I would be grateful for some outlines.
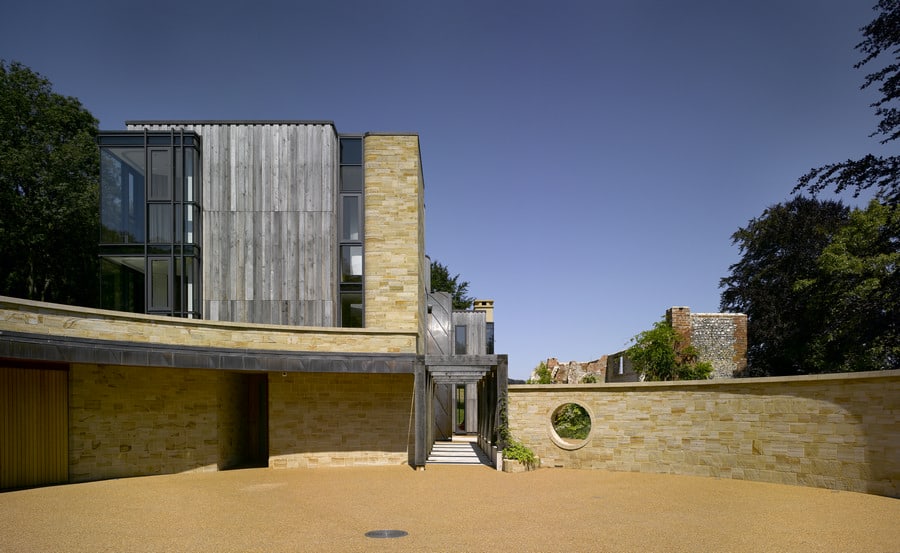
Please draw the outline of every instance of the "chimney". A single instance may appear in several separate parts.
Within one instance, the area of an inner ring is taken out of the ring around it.
[[[473,311],[481,311],[485,312],[485,321],[488,323],[494,323],[494,318],[493,314],[494,310],[494,300],[480,300],[476,299],[473,303]]]

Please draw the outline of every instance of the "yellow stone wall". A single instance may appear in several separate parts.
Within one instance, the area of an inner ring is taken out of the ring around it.
[[[4,297],[0,297],[0,331],[11,331],[34,334],[102,340],[127,340],[131,342],[188,346],[291,351],[365,353],[416,353],[418,341],[415,328],[408,331],[281,326],[194,320],[73,307]]]
[[[195,471],[214,471],[230,457],[230,452],[219,447],[229,441],[229,435],[232,430],[221,410],[229,407],[220,401],[221,391],[228,386],[229,374],[225,372],[181,369],[165,369],[72,364],[69,373],[69,482],[78,482],[102,479]]]
[[[697,475],[803,485],[900,497],[900,371],[783,378],[745,379],[726,381],[592,385],[509,386],[509,416],[510,434],[532,448],[541,459],[541,466]],[[586,407],[592,418],[592,431],[582,447],[574,449],[556,443],[550,420],[555,409],[571,401]]]
[[[424,297],[425,293],[424,187],[417,135],[366,135],[364,144],[365,160],[365,327],[372,329],[391,329],[424,335],[425,315]],[[424,353],[424,344],[418,344],[419,353]]]
[[[410,434],[413,430],[413,392],[414,376],[410,374],[359,374],[289,373],[283,376],[275,373],[269,375],[269,445],[270,451],[269,466],[275,468],[309,468],[323,466],[392,465],[407,463]]]
[[[72,364],[69,373],[69,482],[172,473],[221,470],[239,462],[247,444],[241,443],[242,425],[240,374],[223,371]],[[276,468],[310,468],[326,466],[394,465],[407,463],[412,431],[414,377],[410,374],[269,373],[269,466]]]

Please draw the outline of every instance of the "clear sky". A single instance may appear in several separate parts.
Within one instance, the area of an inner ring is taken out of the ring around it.
[[[874,130],[873,93],[859,91],[865,71],[853,69],[860,28],[874,17],[873,0],[700,0],[480,1],[470,0],[346,1],[53,1],[6,2],[0,12],[0,58],[19,61],[49,78],[57,92],[79,98],[107,130],[122,129],[130,119],[301,119],[334,121],[339,132],[412,131],[419,133],[426,185],[427,253],[470,282],[472,296],[495,299],[497,352],[510,355],[510,377],[523,379],[544,358],[586,361],[623,349],[635,334],[650,327],[671,306],[688,306],[695,312],[718,312],[721,279],[739,256],[729,236],[768,206],[788,200],[796,178],[814,166],[884,150],[869,134]]]

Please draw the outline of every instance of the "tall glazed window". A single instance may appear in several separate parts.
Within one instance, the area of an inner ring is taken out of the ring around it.
[[[199,137],[192,133],[174,130],[161,132],[150,131],[102,133],[98,137],[101,153],[101,306],[109,309],[196,318],[201,318],[200,239],[202,212],[200,201],[200,166]]]
[[[339,219],[340,277],[339,285],[340,303],[340,327],[364,327],[364,295],[363,291],[364,271],[364,249],[363,244],[364,210],[363,142],[361,137],[348,137],[340,137],[340,186]]]

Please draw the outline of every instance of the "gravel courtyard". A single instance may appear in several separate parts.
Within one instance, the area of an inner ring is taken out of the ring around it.
[[[183,552],[514,551],[805,552],[842,551],[900,553],[900,500],[863,494],[732,480],[665,475],[546,469],[520,474],[499,473],[487,467],[430,466],[422,473],[400,466],[301,470],[256,469],[134,478],[0,493],[0,551],[69,552]],[[398,538],[374,538],[364,535],[373,530],[402,530],[408,534]]]

